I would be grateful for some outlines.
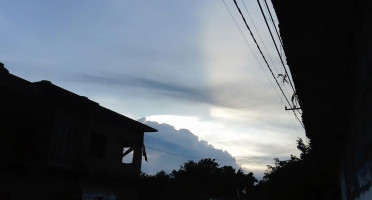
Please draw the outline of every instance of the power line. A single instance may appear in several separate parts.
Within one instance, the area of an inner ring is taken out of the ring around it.
[[[278,71],[275,66],[274,62],[271,57],[266,47],[265,42],[264,44],[262,37],[261,39],[261,35],[260,35],[258,30],[254,22],[254,21],[251,16],[249,10],[248,10],[244,1],[245,0],[241,0],[243,4],[245,9],[247,12],[249,18],[253,25],[254,29],[255,29],[260,40],[263,45],[264,48],[269,57],[270,60],[273,65],[276,72],[277,74],[278,72]]]
[[[258,49],[266,64],[275,80],[282,93],[286,98],[287,102],[288,102],[289,106],[291,106],[286,96],[281,87],[276,79],[274,74],[267,61],[264,55],[255,38],[250,28],[247,23],[245,18],[242,13],[236,1],[237,0],[234,0],[234,2],[244,22],[246,26],[250,33],[250,34],[254,41]]]
[[[279,40],[282,46],[283,46],[283,42],[282,41],[279,33],[274,22],[272,15],[266,0],[264,0],[264,2],[265,4],[271,19],[273,25]]]
[[[283,43],[280,35],[272,15],[271,12],[270,7],[268,5],[266,0],[264,0],[265,2],[266,7],[265,5],[267,15],[269,15],[272,23],[273,28],[274,27],[276,34],[277,37],[280,42],[280,46],[279,48],[280,52],[280,56],[283,57]],[[282,72],[281,73],[282,75]]]
[[[279,56],[279,57],[284,69],[287,76],[290,84],[295,95],[296,92],[291,79],[283,61],[282,57],[279,51],[276,43],[270,28],[268,24],[267,20],[262,8],[261,4],[259,0],[257,0],[259,6],[264,19],[268,29],[271,37],[274,43],[274,45]],[[282,41],[274,23],[274,21],[271,14],[270,10],[266,1],[267,0],[264,0],[265,4],[270,16],[274,27],[282,46]],[[292,110],[296,118],[300,123],[303,127],[304,128],[305,128],[303,124],[299,118],[294,110]],[[301,114],[300,111],[299,113]]]
[[[222,0],[229,13],[238,29],[240,32],[246,43],[250,49],[254,57],[261,67],[261,64],[258,59],[253,50],[248,41],[244,35],[238,24],[232,14],[230,10],[227,5],[226,6],[225,0]]]
[[[238,9],[248,29],[262,56],[269,69],[281,91],[286,100],[290,107],[292,107],[284,92],[276,79],[265,57],[262,52],[249,27],[240,9],[235,0],[234,1],[234,2]],[[229,13],[236,25],[247,44],[250,49],[252,52],[259,65],[272,86],[273,86],[277,94],[277,92],[275,88],[272,84],[266,73],[263,69],[261,64],[258,60],[247,40],[232,14],[225,2],[224,0],[223,1],[223,2]],[[294,110],[292,110],[297,120],[299,121],[303,128],[304,128],[304,126],[300,119],[298,117]],[[280,95],[278,95],[280,99],[281,99]],[[258,32],[256,28],[257,34]],[[244,5],[244,0],[243,3]],[[251,20],[253,21],[252,18]],[[286,70],[285,67],[284,69]]]
[[[260,2],[258,1],[260,0],[257,0],[259,6],[265,22],[270,33],[270,35],[274,43],[274,45],[279,56],[280,60],[282,64],[286,74],[287,74],[289,82],[292,88],[294,93],[295,93],[296,90],[295,89],[293,85],[290,77],[289,74],[286,69],[284,62],[282,58],[282,56],[281,56],[276,43],[270,28],[264,13]],[[236,0],[233,1],[236,2]]]
[[[271,86],[272,86],[279,98],[280,99],[282,100],[280,95],[275,87],[272,83],[264,69],[261,63],[258,59],[252,48],[247,39],[243,33],[241,29],[235,19],[230,10],[225,2],[225,0],[222,0],[225,6],[233,20],[235,24],[245,41],[251,51],[253,55],[260,67],[263,72],[268,80]]]
[[[275,80],[280,90],[284,96],[290,108],[292,108],[292,107],[288,99],[280,85],[277,80],[264,55],[252,32],[248,24],[247,23],[245,18],[241,11],[241,10],[238,5],[236,1],[237,0],[234,0],[235,5],[239,12],[246,26],[250,33],[250,34],[258,49],[266,64]],[[292,110],[296,118],[300,123],[304,128],[303,122],[302,124],[301,120],[298,117],[294,110]],[[267,24],[267,21],[266,22]]]

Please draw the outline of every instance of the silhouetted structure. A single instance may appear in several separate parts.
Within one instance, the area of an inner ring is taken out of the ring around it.
[[[322,176],[332,177],[334,183],[338,185],[342,199],[372,199],[372,104],[372,2],[363,0],[316,1],[284,0],[272,0],[279,20],[279,26],[288,63],[295,83],[303,114],[303,120],[306,127],[306,133],[312,142],[312,149],[317,163],[314,165]]]
[[[132,182],[139,178],[143,149],[143,140],[144,132],[156,132],[157,130],[105,108],[85,97],[77,95],[55,85],[48,81],[30,82],[8,73],[1,62],[0,67],[0,97],[1,101],[0,128],[0,199],[4,200],[21,199],[81,199],[87,200],[100,199],[110,200],[123,199],[137,199],[138,188]]]

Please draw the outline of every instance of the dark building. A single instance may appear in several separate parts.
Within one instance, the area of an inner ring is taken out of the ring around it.
[[[303,119],[306,129],[306,133],[312,142],[314,153],[317,159],[316,166],[327,170],[324,176],[334,177],[334,181],[339,183],[341,199],[372,199],[372,65],[372,1],[360,0],[318,1],[284,0],[272,0],[275,9],[279,20],[279,26],[288,63],[297,91],[303,113]]]
[[[0,199],[4,200],[23,199],[78,199],[91,200],[100,199],[105,200],[136,199],[138,189],[134,183],[139,176],[141,167],[142,155],[146,156],[143,142],[144,132],[156,132],[157,130],[105,108],[87,98],[73,93],[57,86],[48,81],[30,82],[9,73],[7,69],[0,63],[0,181]]]

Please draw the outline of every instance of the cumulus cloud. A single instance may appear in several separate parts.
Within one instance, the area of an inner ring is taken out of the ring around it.
[[[142,167],[142,171],[149,174],[154,174],[162,170],[169,172],[180,167],[184,163],[190,160],[197,161],[203,158],[214,158],[221,166],[228,165],[232,166],[235,168],[239,168],[239,167],[235,160],[227,151],[223,151],[215,148],[207,142],[199,139],[198,137],[186,129],[177,130],[172,126],[168,124],[160,124],[156,122],[146,121],[146,117],[139,120],[139,121],[154,128],[158,129],[158,133],[151,133],[145,134],[145,144],[149,162],[143,161]]]

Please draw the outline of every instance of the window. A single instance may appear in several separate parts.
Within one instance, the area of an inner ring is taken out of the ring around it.
[[[91,155],[93,155],[99,158],[105,158],[106,154],[106,147],[107,139],[105,135],[98,133],[93,132],[91,135],[90,146],[90,151]]]
[[[132,164],[133,162],[134,151],[134,147],[132,146],[126,146],[123,148],[123,152],[122,163],[127,164]]]

